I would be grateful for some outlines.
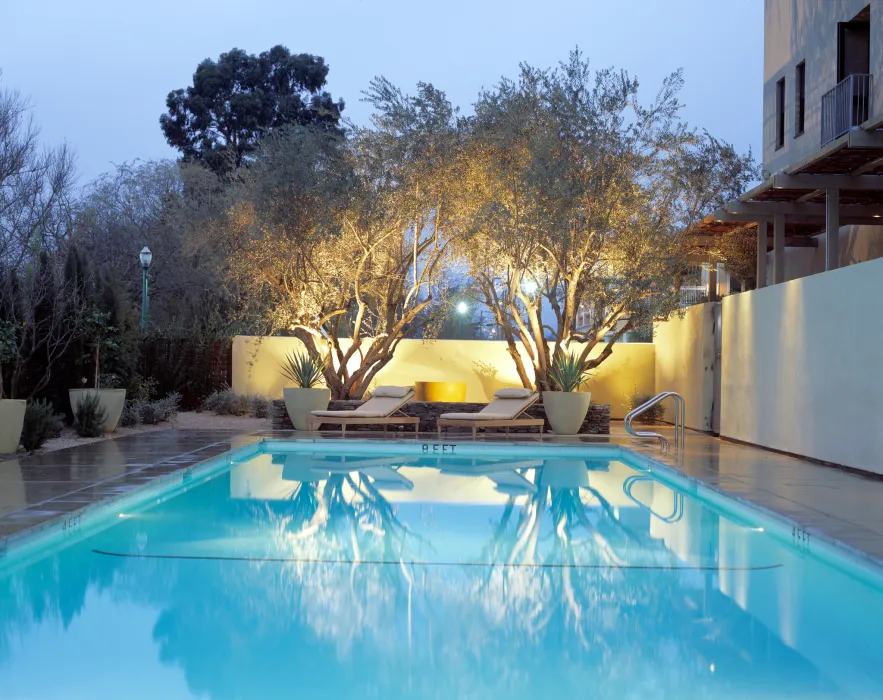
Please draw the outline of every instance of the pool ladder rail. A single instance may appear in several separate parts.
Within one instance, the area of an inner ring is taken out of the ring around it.
[[[644,482],[657,483],[653,477],[642,475],[634,475],[624,480],[622,488],[625,495],[638,506],[646,510],[653,516],[665,523],[672,524],[679,522],[682,518],[684,514],[684,497],[682,493],[673,490],[674,500],[672,515],[664,516],[653,510],[652,506],[647,505],[642,502],[632,494],[633,487],[638,483]]]
[[[675,406],[674,438],[675,450],[682,449],[684,444],[685,422],[685,403],[683,397],[678,393],[669,391],[660,393],[648,401],[632,410],[625,416],[624,425],[626,432],[637,438],[657,438],[660,442],[660,448],[667,453],[671,451],[671,445],[669,440],[659,433],[650,431],[636,431],[632,426],[632,421],[638,416],[657,404],[669,397],[673,398]]]

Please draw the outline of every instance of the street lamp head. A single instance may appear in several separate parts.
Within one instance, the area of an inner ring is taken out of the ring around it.
[[[457,312],[461,314],[465,314],[468,310],[468,306],[466,302],[460,302],[458,303],[457,308]]]
[[[152,260],[152,253],[146,245],[140,253],[139,256],[142,268],[147,269],[150,267]]]

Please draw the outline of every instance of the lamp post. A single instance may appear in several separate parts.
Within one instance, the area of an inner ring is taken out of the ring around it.
[[[142,334],[146,333],[148,313],[148,271],[152,261],[152,253],[146,245],[142,250],[139,255],[142,271],[142,298],[141,321],[141,328]]]

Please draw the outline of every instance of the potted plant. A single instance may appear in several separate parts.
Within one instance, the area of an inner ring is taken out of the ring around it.
[[[312,411],[327,409],[330,399],[330,390],[326,387],[317,386],[322,382],[325,363],[318,358],[313,358],[306,351],[291,352],[281,366],[281,373],[296,386],[283,388],[283,396],[287,412],[295,429],[300,430],[309,430],[308,421]]]
[[[93,308],[87,312],[84,324],[84,336],[86,337],[93,365],[93,388],[81,388],[68,390],[72,411],[76,417],[83,402],[88,395],[98,397],[99,410],[103,413],[104,418],[101,424],[101,431],[105,433],[115,432],[125,404],[126,390],[118,388],[101,388],[101,350],[117,349],[116,337],[117,329],[108,324],[109,315]]]
[[[546,414],[552,429],[556,435],[577,435],[587,415],[591,400],[591,392],[581,392],[581,388],[589,381],[589,372],[584,361],[580,361],[579,354],[559,352],[554,358],[547,374],[557,390],[543,391],[542,396]]]
[[[0,326],[0,454],[11,454],[16,452],[19,448],[26,407],[26,401],[6,397],[4,390],[3,364],[14,364],[18,358],[18,338],[21,325],[10,321],[1,321]]]

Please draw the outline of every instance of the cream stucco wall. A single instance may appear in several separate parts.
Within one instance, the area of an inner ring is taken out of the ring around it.
[[[411,385],[416,381],[461,381],[467,383],[467,402],[489,401],[496,389],[521,385],[503,341],[436,340],[432,341],[404,340],[399,346],[392,362],[378,374],[377,384]],[[653,344],[635,343],[617,343],[611,356],[600,365],[588,387],[594,403],[611,404],[611,417],[622,418],[628,410],[627,397],[636,387],[639,392],[653,393],[655,386],[655,348]],[[233,389],[240,393],[253,393],[279,398],[286,381],[279,373],[279,367],[288,353],[302,347],[297,339],[285,337],[260,338],[237,336],[233,344]],[[599,346],[595,352],[601,352],[604,346]]]
[[[717,304],[707,303],[689,307],[683,317],[674,317],[666,322],[656,324],[654,328],[655,358],[655,393],[666,391],[676,391],[684,398],[686,413],[685,427],[698,430],[711,431],[714,393],[714,309]],[[666,404],[666,420],[674,423],[674,409],[669,400]]]
[[[785,169],[820,149],[820,119],[822,95],[834,87],[837,80],[837,23],[850,20],[870,4],[871,28],[870,70],[873,76],[871,119],[883,109],[883,85],[883,0],[765,0],[764,17],[763,152],[763,167],[769,174]],[[806,79],[805,133],[795,138],[795,68],[802,61],[806,61]],[[785,77],[785,143],[783,148],[775,150],[776,82]]]
[[[883,325],[880,321],[880,300],[883,296],[883,258],[725,298],[722,303],[723,352],[721,402],[721,435],[821,460],[883,474]]]

